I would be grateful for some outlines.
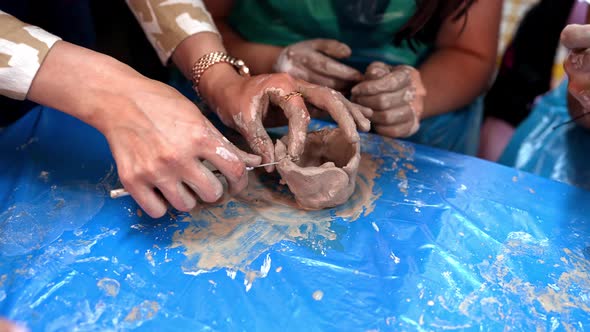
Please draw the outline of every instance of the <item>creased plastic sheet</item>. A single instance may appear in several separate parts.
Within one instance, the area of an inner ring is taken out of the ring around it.
[[[331,210],[307,213],[296,210],[289,195],[274,175],[252,174],[246,194],[185,214],[174,212],[156,221],[145,217],[130,198],[110,200],[106,193],[117,184],[116,171],[105,141],[95,130],[50,109],[36,109],[15,125],[2,131],[0,242],[0,315],[22,322],[35,331],[93,331],[126,330],[188,331],[199,330],[230,331],[431,331],[445,330],[588,331],[590,322],[589,192],[480,160],[372,135],[362,135],[364,154],[356,193],[347,205]]]
[[[526,120],[519,126],[500,159],[500,163],[542,176],[590,190],[590,159],[587,154],[590,149],[590,130],[583,128],[572,123],[566,125],[562,125],[571,120],[567,106],[567,81],[563,81],[559,87],[538,99],[532,112]]]

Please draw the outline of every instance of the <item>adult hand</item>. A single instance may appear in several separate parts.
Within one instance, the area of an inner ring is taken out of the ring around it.
[[[367,69],[364,81],[352,88],[352,101],[372,109],[374,113],[370,118],[377,133],[390,137],[406,137],[410,136],[418,131],[421,117],[424,107],[424,99],[426,92],[421,80],[419,72],[410,66],[390,66],[380,62],[374,62]]]
[[[210,69],[209,77],[204,77],[199,89],[209,104],[213,106],[223,123],[241,133],[255,154],[260,155],[263,163],[274,162],[274,146],[264,127],[263,123],[267,117],[271,116],[272,105],[277,106],[284,114],[288,121],[289,131],[288,136],[289,156],[294,159],[298,159],[303,151],[307,129],[310,119],[306,106],[306,102],[320,109],[327,111],[343,130],[349,142],[355,142],[359,140],[358,130],[367,131],[371,128],[368,118],[373,112],[365,107],[351,103],[340,93],[326,87],[322,87],[293,78],[287,74],[281,74],[261,75],[253,77],[242,77],[237,75],[234,69],[228,66],[216,65]],[[294,92],[300,92],[302,96],[296,95],[288,96]],[[275,167],[269,166],[266,171],[272,171]]]
[[[117,105],[122,113],[120,118],[101,129],[108,141],[118,166],[120,179],[125,188],[146,211],[149,215],[159,217],[166,211],[166,204],[153,189],[158,189],[175,208],[181,211],[188,211],[195,207],[197,197],[206,202],[216,202],[224,192],[220,180],[200,162],[205,159],[223,173],[229,186],[230,193],[237,193],[247,186],[246,164],[252,166],[260,163],[260,157],[250,155],[233,146],[201,113],[197,107],[174,89],[155,81],[141,80]]]
[[[586,112],[590,112],[590,25],[569,25],[562,31],[561,38],[562,44],[570,50],[570,52],[564,64],[565,70],[568,76],[568,90],[570,97],[569,109],[572,117],[579,118],[577,122],[586,128],[590,128],[590,114],[584,115]]]
[[[197,196],[205,202],[213,202],[219,199],[223,191],[222,183],[200,161],[207,160],[221,171],[227,180],[231,191],[236,193],[247,185],[245,164],[258,164],[261,158],[247,154],[233,146],[208,122],[195,105],[169,86],[146,78],[125,65],[109,57],[63,42],[58,42],[51,50],[37,74],[29,92],[30,99],[73,115],[95,127],[106,136],[116,162],[120,179],[125,188],[146,212],[153,217],[160,217],[166,212],[167,206],[164,198],[178,210],[189,211],[195,206]]]
[[[335,40],[325,39],[314,39],[293,44],[287,47],[282,51],[273,67],[276,72],[284,72],[303,80],[340,91],[344,91],[363,78],[362,74],[358,71],[335,60],[348,58],[351,54],[351,49],[347,45]]]

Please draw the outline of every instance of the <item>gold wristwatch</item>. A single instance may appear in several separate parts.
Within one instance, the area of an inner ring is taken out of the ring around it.
[[[250,71],[249,69],[242,60],[233,57],[223,52],[213,52],[205,55],[200,58],[195,63],[192,68],[192,76],[193,88],[200,97],[200,93],[198,87],[201,78],[205,71],[215,64],[220,63],[228,63],[234,66],[238,72],[242,76],[250,76]]]

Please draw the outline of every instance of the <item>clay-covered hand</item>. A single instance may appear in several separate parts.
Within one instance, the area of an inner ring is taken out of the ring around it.
[[[410,136],[418,131],[424,107],[424,99],[426,92],[421,80],[419,72],[410,66],[390,66],[380,62],[374,62],[367,68],[364,81],[352,88],[352,101],[372,109],[374,113],[370,119],[376,132],[382,135],[390,137],[406,137]]]
[[[328,88],[319,86],[293,78],[287,74],[271,74],[252,77],[235,77],[224,81],[224,89],[209,89],[210,93],[206,98],[209,104],[213,106],[223,123],[241,133],[254,153],[262,157],[263,164],[275,161],[274,146],[263,125],[265,119],[273,109],[271,105],[277,106],[284,114],[288,121],[288,156],[297,160],[303,151],[306,137],[307,129],[310,119],[306,106],[306,102],[322,110],[327,111],[343,130],[347,139],[353,143],[359,140],[358,130],[367,131],[371,128],[368,118],[372,113],[370,109],[351,103],[340,93]],[[275,167],[267,166],[267,171],[273,171]],[[291,94],[299,91],[302,96]]]
[[[132,88],[124,98],[107,97],[112,107],[119,109],[119,118],[100,128],[108,141],[117,164],[120,179],[125,188],[148,214],[153,217],[161,217],[167,209],[164,199],[156,192],[156,188],[172,206],[181,211],[189,211],[195,207],[197,196],[205,202],[214,202],[222,196],[223,188],[221,181],[200,161],[206,160],[222,172],[227,180],[231,192],[239,192],[247,186],[246,164],[255,165],[260,164],[260,158],[241,151],[234,146],[204,117],[196,106],[175,90],[161,83],[145,79],[134,83]]]
[[[124,64],[111,58],[66,42],[58,42],[45,59],[29,91],[28,98],[36,102],[59,109],[78,118],[96,128],[106,137],[116,162],[120,179],[125,188],[146,212],[153,217],[159,217],[165,214],[167,207],[165,199],[180,211],[189,211],[195,206],[197,196],[208,203],[218,200],[223,192],[222,184],[200,161],[207,160],[221,171],[227,180],[231,191],[236,192],[247,187],[246,164],[256,165],[261,161],[259,157],[246,154],[230,144],[206,119],[195,105],[171,87],[143,76]]]
[[[362,74],[357,70],[339,62],[338,59],[344,59],[350,57],[351,53],[351,49],[347,45],[335,40],[327,39],[314,39],[293,44],[285,48],[280,54],[273,68],[276,72],[284,72],[303,80],[340,91],[344,91],[363,78]]]
[[[590,113],[587,117],[582,114],[590,111],[590,25],[568,25],[563,31],[561,35],[561,43],[570,50],[570,52],[564,64],[565,70],[568,76],[568,91],[570,96],[574,98],[577,103],[569,103],[571,115],[575,117],[582,116],[577,122],[586,128],[590,128]]]

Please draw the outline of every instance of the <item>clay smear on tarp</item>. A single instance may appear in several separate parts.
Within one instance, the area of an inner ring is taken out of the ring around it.
[[[331,228],[331,223],[338,217],[350,222],[357,220],[362,215],[366,215],[373,211],[376,201],[381,195],[380,189],[374,185],[379,175],[377,171],[382,163],[381,159],[374,160],[370,155],[362,155],[356,179],[356,189],[347,202],[335,208],[312,211],[302,210],[295,201],[291,192],[284,186],[279,185],[278,175],[250,172],[248,188],[235,198],[226,194],[218,203],[205,205],[194,210],[189,217],[182,219],[189,224],[174,234],[172,247],[182,247],[188,259],[183,265],[183,271],[188,274],[197,274],[214,271],[225,267],[231,277],[235,277],[235,271],[242,271],[248,275],[250,281],[255,277],[262,277],[268,266],[260,271],[250,264],[272,246],[284,240],[291,241],[302,241],[313,250],[323,253],[329,246],[329,242],[336,239],[337,235]]]

